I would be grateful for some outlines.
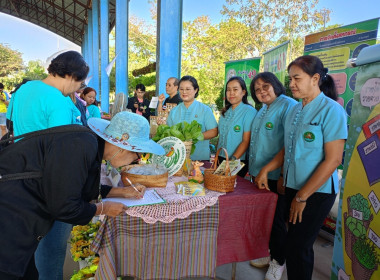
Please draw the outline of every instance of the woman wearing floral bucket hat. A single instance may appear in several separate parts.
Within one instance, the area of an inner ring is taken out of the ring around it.
[[[113,188],[109,186],[100,186],[100,169],[102,160],[117,169],[122,166],[128,165],[138,158],[138,153],[146,152],[163,155],[165,151],[160,145],[149,139],[149,124],[144,117],[128,112],[120,112],[110,121],[91,118],[88,122],[90,129],[82,126],[70,125],[52,128],[40,131],[38,135],[26,137],[0,151],[0,217],[0,279],[39,279],[34,263],[34,253],[40,240],[46,235],[55,220],[82,225],[86,224],[96,215],[106,215],[114,217],[124,212],[126,207],[121,203],[107,202],[90,203],[99,197],[140,197],[145,190],[144,186],[138,186],[139,193],[132,188]],[[28,179],[19,179],[21,175],[29,175]]]

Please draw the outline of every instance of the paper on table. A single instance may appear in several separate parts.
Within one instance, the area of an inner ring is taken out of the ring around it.
[[[165,201],[154,189],[146,190],[146,191],[144,195],[144,198],[140,199],[130,198],[107,198],[103,199],[104,202],[108,201],[115,202],[119,202],[129,207],[137,206],[150,205],[155,204],[166,203],[166,201]]]
[[[151,100],[149,107],[150,108],[155,108],[153,109],[157,108],[158,101],[158,97],[152,97]]]

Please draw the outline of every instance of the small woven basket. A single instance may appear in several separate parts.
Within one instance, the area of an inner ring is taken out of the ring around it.
[[[128,177],[133,184],[137,184],[138,183],[147,187],[162,188],[166,187],[168,179],[168,172],[158,175],[140,175],[136,174],[128,173],[128,170],[139,165],[130,165],[126,167],[125,168],[123,172],[121,172],[121,177],[122,181],[125,186],[129,186],[130,185],[126,179],[124,177]]]
[[[211,168],[207,169],[204,170],[204,186],[208,189],[215,191],[222,192],[230,192],[234,191],[234,187],[237,175],[232,175],[231,177],[229,162],[228,153],[227,155],[227,150],[223,148],[221,148],[217,151],[214,162]],[[226,157],[226,164],[224,172],[224,175],[219,175],[213,174],[217,168],[218,161],[218,157],[221,149],[223,149]]]

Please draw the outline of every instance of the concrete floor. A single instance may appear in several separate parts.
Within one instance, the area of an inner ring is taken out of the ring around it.
[[[331,266],[333,251],[333,243],[319,236],[314,244],[315,260],[313,276],[313,280],[323,280],[330,279]],[[241,262],[237,264],[236,273],[236,280],[263,280],[267,269],[257,269],[250,266],[248,261],[245,262]],[[79,269],[78,263],[73,262],[70,255],[69,246],[68,247],[64,269],[64,280],[69,280],[74,271]],[[232,264],[227,264],[217,267],[217,278],[221,280],[231,280],[231,274]],[[197,279],[198,280],[209,280],[209,278],[185,278],[181,280]],[[281,279],[282,280],[287,280],[286,269]],[[133,278],[126,277],[122,280],[128,280]]]

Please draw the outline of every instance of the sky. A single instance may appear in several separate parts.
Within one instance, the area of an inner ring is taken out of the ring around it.
[[[5,45],[22,53],[24,62],[31,60],[40,60],[46,63],[46,59],[54,53],[61,50],[70,49],[80,51],[80,47],[61,37],[47,30],[12,16],[0,12],[0,43]],[[320,8],[327,8],[331,10],[329,25],[334,24],[339,24],[346,25],[378,17],[380,17],[380,0],[320,0],[317,7]],[[183,0],[183,20],[188,21],[192,20],[199,16],[205,15],[209,16],[212,23],[218,23],[223,18],[220,12],[226,0]],[[148,0],[130,0],[130,14],[145,19],[149,22],[150,18],[150,8]]]

